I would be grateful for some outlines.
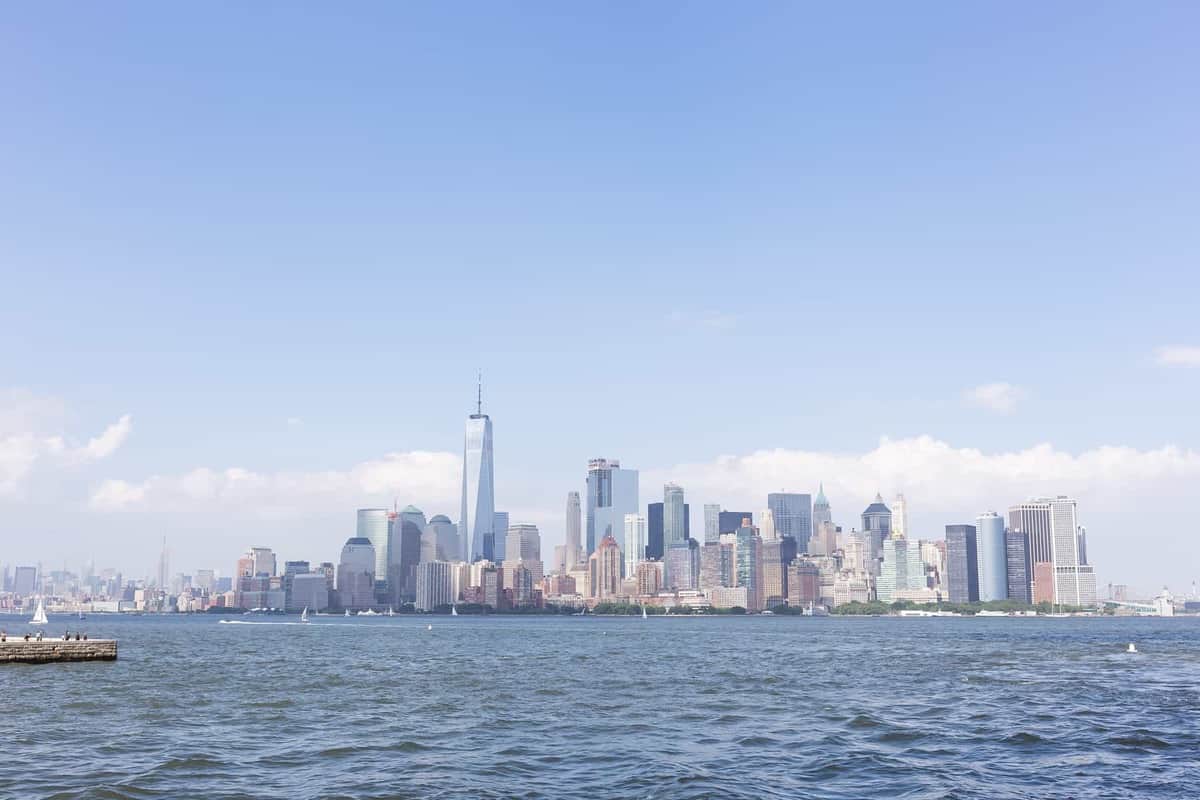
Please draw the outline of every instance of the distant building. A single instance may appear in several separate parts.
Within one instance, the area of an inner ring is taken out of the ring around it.
[[[601,601],[614,600],[619,596],[622,579],[622,565],[620,545],[610,533],[603,538],[590,559],[592,596]]]
[[[748,520],[752,526],[754,518],[752,512],[724,511],[720,511],[718,515],[719,535],[731,534],[735,534],[742,525],[743,521]]]
[[[765,539],[761,542],[762,576],[762,583],[759,594],[760,599],[759,608],[769,609],[787,603],[788,595],[787,579],[788,579],[787,567],[784,556],[784,540],[777,538],[770,540]],[[787,541],[794,542],[794,538]]]
[[[881,602],[889,603],[899,599],[896,594],[927,588],[925,572],[920,553],[920,547],[917,541],[899,537],[891,537],[883,541],[883,559],[876,589],[877,599]]]
[[[14,571],[13,584],[13,592],[16,596],[24,598],[34,596],[37,592],[37,567],[33,566],[17,566]]]
[[[1008,580],[1007,551],[1004,519],[991,510],[978,516],[976,521],[978,582],[979,599],[984,602],[1003,600],[1008,598],[1007,584]]]
[[[276,565],[276,558],[275,554],[271,548],[263,547],[252,547],[250,551],[253,560],[254,576],[265,575],[269,577],[273,577],[277,574]]]
[[[659,561],[642,561],[636,565],[635,575],[637,596],[651,596],[656,595],[665,588],[664,584],[663,563]]]
[[[698,588],[700,568],[700,550],[698,542],[689,539],[676,542],[668,547],[664,564],[664,588],[679,590],[689,590]]]
[[[720,506],[716,504],[707,504],[703,506],[704,516],[704,544],[714,543],[719,541],[720,531]]]
[[[376,557],[375,548],[367,537],[353,537],[348,539],[342,550],[337,576],[337,591],[341,607],[348,609],[362,609],[369,608],[374,604],[375,594],[374,590]]]
[[[508,512],[502,512],[496,511],[493,516],[493,537],[492,560],[499,562],[504,560],[507,556],[506,550],[507,538],[506,534],[510,524],[510,516]]]
[[[476,412],[468,417],[465,430],[461,504],[459,520],[459,535],[467,542],[470,549],[470,561],[494,559],[495,533],[493,528],[495,507],[494,479],[493,427],[489,416],[482,413],[481,383],[477,395]]]
[[[788,574],[787,581],[787,601],[789,606],[803,608],[821,603],[821,573],[818,565],[806,560],[798,559],[787,567]]]
[[[748,598],[748,587],[740,586],[738,587],[715,587],[707,591],[708,598],[712,607],[720,609],[738,608],[749,609],[751,604]]]
[[[813,555],[833,555],[838,547],[837,541],[840,528],[829,521],[821,521],[817,526],[812,539],[810,540],[807,552]]]
[[[624,515],[639,513],[638,490],[638,472],[634,470],[620,468],[620,461],[597,458],[589,461],[587,475],[586,544],[589,555],[594,552],[601,540],[607,535],[612,535],[622,552],[626,549],[624,541]]]
[[[823,491],[823,483],[821,483],[812,507],[813,529],[815,535],[818,532],[822,523],[832,523],[831,507]]]
[[[318,573],[303,573],[293,576],[290,602],[291,610],[302,610],[306,608],[314,612],[322,611],[329,607],[329,591],[324,574]]]
[[[1076,501],[1064,496],[1053,498],[1037,498],[1009,508],[1009,528],[1028,534],[1029,559],[1034,566],[1033,596],[1038,597],[1051,597],[1054,604],[1076,606],[1092,606],[1096,600],[1096,585],[1094,569],[1086,563],[1086,546],[1081,527],[1077,523]],[[1054,568],[1049,572],[1036,568],[1038,563],[1050,563]],[[1049,577],[1052,586],[1037,586],[1037,580]]]
[[[285,595],[285,609],[290,610],[301,610],[304,606],[295,604],[294,591],[294,581],[296,576],[309,573],[310,565],[308,561],[286,561],[283,578],[283,587]]]
[[[972,525],[958,524],[945,526],[948,600],[955,604],[979,601],[979,589],[976,528]]]
[[[890,508],[891,514],[891,530],[890,537],[897,538],[907,537],[909,533],[907,503],[903,494],[898,493],[894,499]]]
[[[1050,562],[1035,562],[1033,566],[1033,582],[1032,591],[1034,604],[1046,603],[1055,604],[1054,587],[1054,565]]]
[[[449,562],[441,561],[422,562],[417,566],[416,577],[415,608],[420,611],[432,611],[441,606],[451,605],[456,601],[453,582],[453,567]]]
[[[566,509],[565,544],[567,552],[566,569],[571,569],[583,561],[584,557],[582,550],[582,509],[579,491],[570,491],[567,496]]]
[[[647,530],[645,553],[644,558],[649,559],[663,559],[666,551],[665,518],[665,510],[664,503],[652,503],[647,506],[646,522]],[[690,539],[690,504],[684,503],[683,510],[684,539]]]
[[[734,552],[734,570],[736,585],[746,588],[748,605],[746,609],[756,611],[760,609],[759,599],[762,585],[762,567],[761,540],[755,528],[748,524],[743,524],[736,533],[736,544]]]
[[[361,508],[357,512],[356,538],[365,538],[371,543],[374,550],[376,560],[373,569],[373,581],[378,582],[387,581],[388,573],[389,539],[389,511],[384,508]]]
[[[883,503],[882,496],[877,493],[875,501],[865,509],[862,515],[862,531],[868,543],[869,551],[866,568],[871,575],[878,575],[881,564],[883,541],[891,537],[892,521],[892,514],[890,509]]]
[[[719,587],[733,586],[733,545],[718,541],[705,543],[700,550],[700,566],[699,587],[703,590]]]
[[[1005,534],[1006,550],[1006,572],[1007,594],[1009,599],[1026,604],[1032,603],[1031,585],[1032,577],[1032,565],[1029,560],[1028,537],[1024,532],[1008,529]]]
[[[764,542],[778,540],[778,533],[775,525],[773,512],[769,508],[761,511],[759,517],[759,522],[758,526],[760,536]]]
[[[540,551],[540,534],[536,525],[525,523],[509,525],[506,540],[506,557],[505,564],[518,564],[530,573],[532,582],[540,584],[543,576],[543,564]],[[512,584],[505,583],[511,588]]]
[[[646,517],[636,514],[626,514],[624,520],[625,541],[628,549],[624,553],[624,574],[628,576],[635,575],[638,563],[653,557],[648,554]]]
[[[683,488],[673,483],[669,483],[664,486],[663,537],[663,547],[668,548],[684,540],[685,509]]]
[[[427,525],[424,513],[414,506],[408,505],[397,514],[388,515],[388,557],[385,583],[377,581],[377,594],[379,602],[394,606],[413,600],[415,596],[415,585],[416,567],[420,560],[423,532]]]
[[[812,495],[797,493],[768,493],[768,507],[774,519],[774,527],[779,537],[790,536],[794,537],[800,550],[808,553],[809,542],[813,533]]]
[[[460,540],[458,528],[446,515],[437,514],[430,519],[423,532],[421,560],[461,561],[468,559],[464,552],[466,543]],[[425,558],[426,552],[432,552],[432,557]],[[427,549],[427,543],[432,547]]]

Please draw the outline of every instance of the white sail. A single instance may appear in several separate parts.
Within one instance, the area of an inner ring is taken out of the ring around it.
[[[300,617],[300,622],[308,622],[308,611],[307,606],[304,608]]]
[[[452,616],[458,616],[456,608],[456,606],[452,605],[452,613],[451,611]]]
[[[642,612],[642,618],[644,619],[648,617],[645,607],[643,606],[641,610]]]
[[[31,624],[38,625],[43,625],[48,624],[48,619],[45,611],[43,602],[40,598],[39,601],[38,606],[31,620]]]

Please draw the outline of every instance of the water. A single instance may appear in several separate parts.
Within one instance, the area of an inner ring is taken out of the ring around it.
[[[400,617],[365,620],[317,617],[312,624],[221,624],[209,617],[92,617],[84,622],[53,617],[49,631],[84,625],[91,635],[120,638],[120,660],[114,663],[1,666],[0,798],[345,798],[466,797],[992,798],[1185,797],[1200,794],[1200,619],[937,619]],[[9,634],[24,627],[0,617]],[[1141,653],[1122,652],[1132,640]]]

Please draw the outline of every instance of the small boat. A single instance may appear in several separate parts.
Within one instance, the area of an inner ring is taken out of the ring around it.
[[[1126,652],[1131,654],[1135,654],[1139,652],[1136,647],[1134,643],[1130,642],[1128,645]]]
[[[458,613],[456,609],[456,606],[452,605],[451,610],[451,616],[458,616]]]
[[[394,615],[394,611],[393,609],[390,605],[387,614],[388,617],[393,617]]]
[[[776,613],[769,609],[767,609],[760,612],[764,615],[774,615],[774,613]]]
[[[300,623],[307,623],[309,622],[307,605],[303,610],[300,616]]]
[[[382,614],[369,608],[364,610],[357,612],[357,616],[378,616]]]
[[[349,617],[352,615],[351,614],[348,608],[344,613],[344,617]]]
[[[34,614],[30,621],[30,624],[35,625],[44,625],[48,624],[48,618],[45,611],[43,601],[39,598],[39,602]]]
[[[427,631],[432,631],[433,627],[430,623],[428,626],[427,624]]]
[[[643,619],[649,618],[645,609],[644,605],[641,609],[641,615]]]

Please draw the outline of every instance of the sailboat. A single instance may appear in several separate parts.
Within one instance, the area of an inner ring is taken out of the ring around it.
[[[309,623],[308,614],[308,610],[306,605],[303,610],[300,616],[300,623]]]
[[[456,606],[452,605],[451,608],[451,615],[454,616],[458,616],[457,609],[456,611]]]
[[[351,615],[349,609],[346,609],[344,613],[344,617],[350,617]]]
[[[394,611],[393,609],[390,605],[387,614],[388,617],[393,617],[394,615]]]
[[[648,617],[645,606],[642,606],[641,611],[641,615],[643,619],[647,619]]]
[[[43,601],[40,599],[36,610],[30,621],[30,624],[35,625],[44,625],[48,624],[48,619],[44,607]]]

